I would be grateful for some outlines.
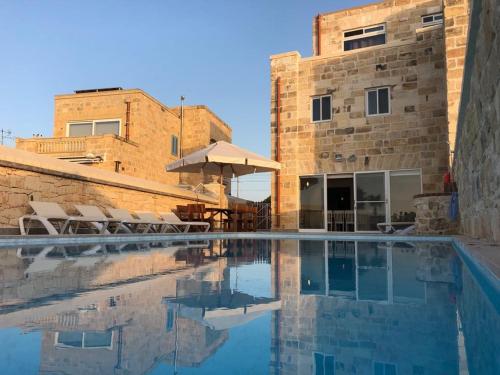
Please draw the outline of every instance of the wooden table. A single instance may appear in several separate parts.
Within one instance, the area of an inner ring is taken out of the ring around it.
[[[219,224],[219,228],[223,229],[224,217],[229,221],[230,220],[230,216],[234,211],[234,210],[227,208],[206,208],[206,212],[210,212],[210,216],[209,219],[213,222],[217,221],[216,220],[216,216],[219,215],[219,221],[218,219]]]

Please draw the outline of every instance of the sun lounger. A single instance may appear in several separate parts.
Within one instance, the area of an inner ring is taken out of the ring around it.
[[[180,220],[173,212],[165,212],[160,214],[160,216],[164,222],[168,224],[174,228],[178,232],[182,232],[187,233],[191,227],[198,227],[199,229],[203,229],[204,232],[208,232],[210,228],[210,224],[207,222],[189,222]],[[184,228],[184,230],[181,229]]]
[[[105,215],[99,207],[92,205],[74,205],[77,211],[83,216],[93,217],[97,217],[108,221],[108,225],[103,233],[110,234],[110,229],[113,228],[112,233],[115,234],[122,230],[128,233],[133,233],[126,225],[124,225],[120,219],[110,218]],[[101,224],[96,223],[98,228]]]
[[[100,224],[100,228],[99,233],[104,233],[109,223],[107,219],[97,217],[85,216],[68,216],[66,213],[58,203],[50,202],[30,201],[29,203],[34,212],[33,214],[22,216],[19,220],[19,225],[21,234],[24,235],[28,234],[33,221],[37,221],[40,222],[50,235],[58,235],[63,234],[67,231],[70,233],[77,232],[80,224],[84,223],[90,226],[96,227],[95,223]],[[76,224],[76,228],[72,228],[72,224]],[[26,220],[28,224],[24,224]]]
[[[146,221],[147,221],[151,224],[151,228],[157,232],[158,233],[165,233],[169,227],[172,227],[170,225],[163,220],[159,220],[152,212],[144,211],[135,211],[135,213],[139,219]]]
[[[415,225],[414,222],[393,222],[391,223],[379,223],[378,222],[377,227],[382,233],[387,234],[407,235],[413,233],[415,229]]]
[[[135,232],[139,231],[143,233],[147,233],[151,231],[152,227],[157,224],[149,220],[137,219],[132,216],[129,211],[123,209],[107,208],[108,213],[115,219],[120,220],[123,225],[127,227],[130,231]],[[144,229],[140,230],[141,226]]]

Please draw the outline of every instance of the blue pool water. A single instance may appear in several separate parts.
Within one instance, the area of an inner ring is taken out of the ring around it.
[[[466,265],[450,243],[368,242],[364,241],[235,239],[227,240],[37,246],[0,249],[0,374],[373,374],[377,375],[500,374],[500,323],[498,297]]]

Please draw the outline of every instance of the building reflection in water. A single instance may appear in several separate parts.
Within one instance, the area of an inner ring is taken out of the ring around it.
[[[25,332],[42,331],[39,373],[104,374],[111,373],[145,374],[162,363],[186,367],[198,367],[228,340],[229,329],[259,316],[263,313],[280,307],[274,299],[250,295],[231,288],[231,268],[254,262],[270,263],[270,243],[259,241],[240,241],[236,243],[215,242],[140,243],[136,244],[25,248],[14,250],[3,250],[0,266],[3,277],[1,281],[3,292],[0,299],[0,329],[17,326]]]
[[[188,368],[209,371],[287,374],[466,374],[499,373],[499,337],[490,333],[499,331],[499,307],[490,302],[449,245],[339,241],[275,241],[239,240],[232,241],[148,243],[5,249],[0,253],[0,334],[15,326],[27,334],[40,333],[39,373],[104,374],[133,374],[183,372]],[[12,361],[23,362],[22,355],[9,357],[8,347],[2,349]],[[251,327],[255,332],[243,331],[236,333],[241,327]],[[252,366],[256,363],[262,366],[257,370]]]
[[[383,243],[344,241],[283,241],[275,246],[279,249],[281,282],[277,285],[283,308],[273,314],[273,354],[270,372],[277,374],[352,374],[457,374],[468,367],[465,361],[460,362],[459,353],[457,314],[455,302],[457,274],[452,265],[460,261],[448,245],[433,244]]]

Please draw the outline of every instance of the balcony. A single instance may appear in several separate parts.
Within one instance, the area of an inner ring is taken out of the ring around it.
[[[131,146],[135,148],[137,144],[112,134],[96,136],[72,137],[48,138],[36,138],[22,139],[18,138],[16,141],[16,148],[40,154],[44,154],[68,161],[81,164],[90,164],[101,163],[107,159],[113,160],[117,155],[122,153],[124,147]]]

